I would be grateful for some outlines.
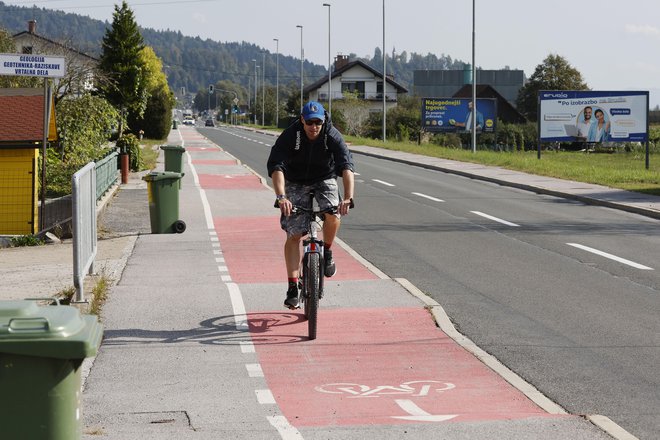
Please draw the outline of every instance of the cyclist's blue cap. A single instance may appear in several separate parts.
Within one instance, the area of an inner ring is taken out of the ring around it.
[[[310,101],[303,107],[302,111],[302,115],[305,120],[315,119],[319,119],[323,121],[325,120],[325,110],[323,106],[318,102],[314,101]]]

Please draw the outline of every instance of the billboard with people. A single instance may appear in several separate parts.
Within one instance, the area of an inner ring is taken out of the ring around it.
[[[470,132],[472,128],[472,119],[473,115],[472,106],[472,100],[469,98],[422,98],[422,107],[421,111],[422,127],[424,131],[439,132]],[[492,133],[496,130],[497,109],[496,100],[487,98],[477,98],[476,103],[476,132]]]
[[[539,91],[539,133],[540,141],[581,142],[595,143],[610,142],[645,142],[648,138],[647,128],[648,112],[648,91]]]

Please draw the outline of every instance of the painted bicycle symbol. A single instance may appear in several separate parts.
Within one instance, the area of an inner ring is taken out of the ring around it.
[[[348,383],[332,383],[314,387],[317,391],[330,394],[348,394],[350,398],[377,397],[385,395],[405,395],[413,397],[422,397],[427,396],[431,393],[440,393],[456,388],[453,383],[432,380],[407,381],[398,385],[383,385],[371,386],[362,384]]]

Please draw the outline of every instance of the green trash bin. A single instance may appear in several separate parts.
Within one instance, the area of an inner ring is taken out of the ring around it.
[[[181,233],[185,231],[186,227],[185,223],[179,219],[179,183],[183,173],[166,171],[164,172],[152,172],[141,178],[147,182],[148,198],[150,216],[151,232],[156,234],[177,232],[175,233]]]
[[[175,119],[174,118],[172,128],[175,129],[179,128],[178,127],[178,121]]]
[[[2,397],[0,401],[0,437],[10,439],[34,439],[63,440],[80,439],[82,430],[81,397],[81,367],[83,359],[96,355],[104,332],[95,315],[81,315],[77,308],[65,305],[43,306],[35,300],[15,301],[0,301],[0,387]]]
[[[180,173],[183,173],[183,153],[186,151],[184,147],[177,145],[163,145],[159,148],[164,151],[164,171],[168,171]],[[181,179],[179,182],[179,188],[181,188]]]

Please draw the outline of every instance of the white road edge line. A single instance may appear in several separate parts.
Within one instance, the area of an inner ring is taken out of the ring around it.
[[[581,249],[595,254],[630,266],[638,269],[645,270],[654,270],[653,268],[616,256],[590,247],[575,243],[566,243],[567,245]]]
[[[445,202],[444,200],[433,197],[425,194],[416,192],[412,192],[412,194],[421,197],[434,201],[439,202]]]
[[[303,438],[299,431],[289,423],[285,416],[268,416],[267,418],[270,424],[275,427],[283,440],[299,440],[303,439]]]
[[[372,181],[383,184],[384,185],[391,187],[393,187],[396,185],[377,179],[372,179]]]
[[[479,211],[469,211],[472,213],[483,217],[503,224],[514,227],[519,227],[520,225],[501,219],[484,213]]]
[[[207,223],[207,229],[212,230],[216,229],[213,222],[210,205],[207,198],[204,190],[200,185],[198,176],[195,168],[192,163],[191,155],[187,152],[185,152],[187,159],[188,165],[193,175],[194,181],[195,186],[198,188],[204,211],[206,223]],[[183,147],[183,141],[182,144]]]
[[[524,394],[537,405],[550,414],[563,415],[569,414],[563,408],[544,395],[536,388],[501,363],[498,359],[481,349],[472,341],[457,331],[442,306],[411,283],[406,278],[393,278],[398,283],[414,296],[421,300],[430,310],[437,324],[446,335],[475,356],[491,369]],[[608,417],[594,414],[584,416],[590,421],[612,437],[618,440],[639,440]]]
[[[257,399],[258,403],[263,405],[274,404],[276,403],[275,399],[272,393],[269,389],[257,389],[259,390],[255,390],[255,392]]]
[[[245,306],[242,297],[240,290],[237,284],[231,282],[227,282],[226,285],[229,291],[233,312],[236,327],[237,331],[248,331],[249,329]]]

